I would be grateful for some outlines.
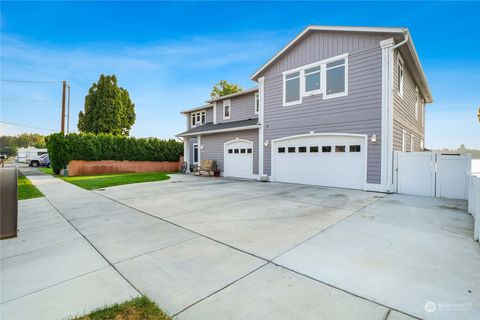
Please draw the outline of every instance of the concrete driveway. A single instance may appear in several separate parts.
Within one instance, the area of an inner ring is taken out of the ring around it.
[[[409,319],[476,319],[480,318],[480,247],[472,241],[473,223],[465,208],[465,202],[395,195],[387,195],[351,190],[174,175],[169,181],[120,186],[92,192],[81,189],[49,176],[37,175],[30,178],[44,193],[51,204],[78,234],[106,261],[106,268],[111,268],[135,290],[152,298],[167,312],[181,319]],[[2,275],[2,292],[12,287],[4,284]],[[27,289],[23,294],[31,297]]]

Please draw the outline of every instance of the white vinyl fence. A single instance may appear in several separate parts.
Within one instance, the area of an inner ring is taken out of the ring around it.
[[[480,231],[480,176],[470,175],[469,178],[469,185],[468,208],[468,212],[473,216],[474,220],[474,240],[479,241]]]
[[[432,152],[395,152],[396,184],[397,192],[405,194],[455,199],[468,199],[469,176],[471,173],[471,160],[470,156],[458,155],[448,155]]]

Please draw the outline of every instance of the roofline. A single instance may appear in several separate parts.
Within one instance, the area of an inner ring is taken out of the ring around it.
[[[403,33],[404,28],[394,27],[362,27],[340,26],[319,26],[311,25],[307,27],[276,54],[251,76],[251,80],[255,80],[261,72],[265,70],[268,66],[286,51],[301,38],[308,32],[313,30],[318,31],[337,31],[360,32],[388,33]]]
[[[255,88],[250,88],[239,92],[223,96],[213,99],[205,101],[209,103],[227,99],[233,97],[239,96],[245,94],[254,92],[258,91],[258,87],[253,87]]]
[[[196,136],[204,134],[220,133],[224,132],[239,131],[255,129],[261,128],[260,127],[259,123],[255,125],[251,125],[247,126],[230,128],[220,129],[205,131],[191,133],[181,134],[176,135],[176,137],[185,137]]]
[[[200,110],[212,107],[214,106],[210,104],[206,104],[208,105],[199,106],[201,107],[197,107],[190,109],[179,112],[182,114],[190,113],[191,112]]]
[[[427,79],[420,61],[415,47],[409,30],[406,27],[405,29],[409,37],[408,42],[407,40],[407,45],[412,54],[413,59],[419,73],[421,79],[424,83],[426,91],[426,103],[432,103],[433,101],[433,97]]]
[[[334,31],[357,32],[385,33],[396,34],[404,34],[404,32],[408,32],[409,38],[407,44],[412,56],[417,69],[419,72],[420,77],[425,86],[426,92],[426,103],[430,103],[434,100],[423,69],[419,59],[408,28],[398,27],[363,27],[341,26],[319,26],[311,25],[307,27],[276,54],[251,76],[250,80],[256,81],[258,75],[262,72],[272,63],[276,60],[286,51],[308,32],[313,31]]]

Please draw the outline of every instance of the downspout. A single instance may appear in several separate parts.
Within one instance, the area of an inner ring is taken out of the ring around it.
[[[387,192],[397,191],[397,186],[394,184],[397,182],[396,173],[395,163],[393,151],[393,89],[393,55],[394,49],[404,45],[409,41],[409,36],[408,31],[405,27],[403,30],[404,40],[393,46],[389,48],[389,52],[390,66],[392,66],[389,72],[389,76],[390,80],[389,89],[387,93],[388,97],[387,97],[389,105],[388,112],[390,120],[389,123],[389,134],[390,138],[388,150],[389,156],[392,158],[388,160],[391,161],[392,171],[391,170],[392,177],[390,178],[387,177]],[[391,189],[393,185],[394,190]]]

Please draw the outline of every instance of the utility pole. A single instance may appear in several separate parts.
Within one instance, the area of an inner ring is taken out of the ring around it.
[[[61,122],[61,133],[64,134],[65,134],[65,118],[66,100],[66,80],[62,81],[62,103]]]
[[[68,96],[67,113],[67,135],[69,132],[69,128],[70,112],[70,84],[68,84]]]

